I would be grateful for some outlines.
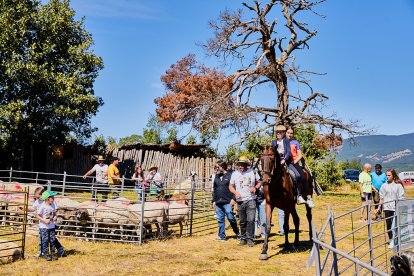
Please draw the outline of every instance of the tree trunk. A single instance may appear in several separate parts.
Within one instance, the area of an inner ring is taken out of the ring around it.
[[[276,118],[277,124],[286,125],[290,123],[287,120],[286,115],[289,114],[289,94],[287,82],[287,77],[285,73],[284,72],[280,72],[277,77],[276,79],[277,101],[277,108],[278,112]]]

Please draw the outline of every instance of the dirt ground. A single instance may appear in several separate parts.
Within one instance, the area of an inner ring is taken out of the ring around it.
[[[231,236],[232,230],[227,230],[230,239],[223,241],[215,241],[216,234],[199,237],[176,238],[165,241],[152,241],[142,246],[105,242],[94,242],[80,241],[73,239],[61,239],[68,256],[53,262],[47,262],[33,257],[37,251],[37,237],[29,237],[27,243],[26,260],[0,266],[0,275],[106,275],[110,274],[121,275],[259,275],[311,275],[315,273],[314,267],[307,270],[306,265],[310,252],[311,246],[304,207],[298,206],[301,220],[301,230],[300,237],[302,241],[300,247],[285,252],[281,246],[284,241],[283,237],[272,235],[270,239],[269,260],[260,262],[259,257],[263,240],[259,239],[254,247],[239,246],[237,240]],[[315,198],[316,207],[313,212],[314,219],[317,229],[320,229],[326,218],[329,204],[337,215],[357,207],[360,205],[358,192],[348,189],[343,189],[337,192],[331,192]],[[414,197],[414,191],[411,187],[406,189],[408,197]],[[277,233],[278,227],[272,227],[272,233]],[[359,223],[358,218],[354,218],[355,224]],[[292,242],[294,233],[289,233]],[[341,233],[341,225],[336,227]],[[278,218],[274,217],[274,223]]]

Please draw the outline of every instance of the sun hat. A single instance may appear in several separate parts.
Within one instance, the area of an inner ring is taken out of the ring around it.
[[[236,163],[239,164],[241,163],[249,165],[250,164],[249,160],[247,156],[242,155],[242,157],[241,155]]]
[[[277,127],[276,125],[276,131],[286,131],[286,127],[282,125],[278,125]]]
[[[50,197],[53,197],[57,195],[59,193],[49,190],[47,190],[43,192],[41,197],[43,201],[44,201]]]
[[[99,155],[98,158],[97,162],[98,161],[105,161],[104,157],[101,155]]]
[[[154,170],[152,169],[158,170],[158,167],[156,165],[152,164],[149,168],[148,171]]]

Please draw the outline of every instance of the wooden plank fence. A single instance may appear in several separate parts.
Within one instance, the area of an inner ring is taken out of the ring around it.
[[[131,178],[136,164],[139,163],[145,171],[148,171],[149,167],[153,165],[158,166],[158,171],[162,176],[166,180],[170,179],[181,180],[187,179],[191,172],[195,171],[200,178],[209,178],[214,172],[214,165],[218,159],[217,157],[183,157],[172,154],[154,150],[130,149],[115,149],[112,154],[113,157],[118,157],[122,163],[123,172],[126,178]]]

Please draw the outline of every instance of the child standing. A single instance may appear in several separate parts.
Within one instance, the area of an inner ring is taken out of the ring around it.
[[[57,217],[56,210],[56,206],[54,203],[54,196],[58,193],[48,190],[47,190],[42,193],[41,200],[42,198],[43,202],[38,208],[36,213],[36,217],[39,221],[39,233],[41,237],[41,251],[44,259],[48,261],[55,260],[58,258],[55,254],[56,239],[56,235],[55,230]],[[50,255],[49,252],[49,246],[50,248]]]
[[[43,202],[42,197],[42,193],[44,192],[44,188],[42,187],[37,187],[34,192],[34,197],[35,201],[32,206],[28,208],[30,212],[35,212],[37,215],[37,211]],[[55,242],[55,247],[57,248],[59,257],[63,257],[65,254],[64,248],[63,247],[60,243],[56,237]],[[39,227],[38,243],[39,245],[38,254],[37,252],[36,257],[41,257],[42,255],[42,249],[41,247],[42,243],[40,229]],[[54,202],[55,206],[57,205]]]

